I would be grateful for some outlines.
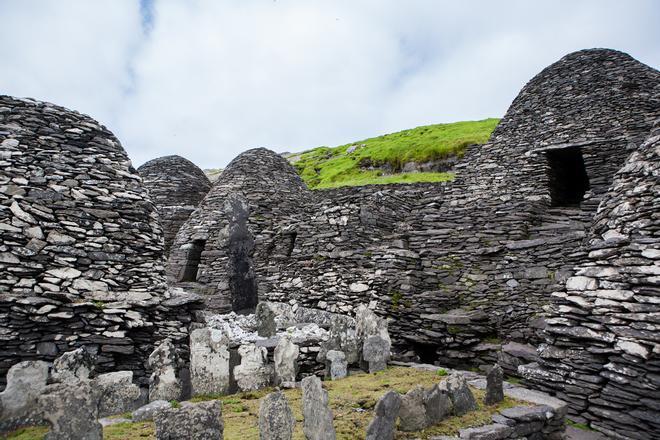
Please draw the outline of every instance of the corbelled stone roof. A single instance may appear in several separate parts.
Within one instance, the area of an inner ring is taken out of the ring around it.
[[[90,117],[49,103],[0,95],[0,144],[2,148],[0,184],[0,293],[63,295],[67,297],[85,297],[85,292],[135,290],[162,293],[164,286],[162,234],[155,207],[120,143],[111,132]]]
[[[164,233],[165,249],[166,255],[180,227],[186,220],[207,194],[211,186],[209,179],[200,168],[190,161],[177,155],[172,155],[150,160],[137,169],[143,180],[144,184],[148,190],[151,198],[157,206]]]

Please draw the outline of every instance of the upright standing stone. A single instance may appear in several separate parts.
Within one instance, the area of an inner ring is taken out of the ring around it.
[[[243,391],[252,391],[267,387],[271,380],[272,370],[267,364],[267,349],[264,347],[258,347],[253,344],[241,345],[238,351],[241,358],[241,363],[234,368],[234,375],[239,388]]]
[[[347,360],[344,352],[336,350],[331,350],[326,353],[326,359],[325,363],[326,367],[325,374],[326,378],[330,378],[331,380],[335,380],[343,378],[347,376]]]
[[[503,384],[503,372],[501,368],[498,364],[495,364],[489,372],[487,376],[487,380],[486,395],[484,401],[486,405],[491,405],[500,402],[504,399]]]
[[[299,347],[295,344],[287,337],[282,337],[279,340],[274,350],[274,364],[277,383],[282,386],[292,388],[290,387],[295,387],[296,378],[298,370],[298,365]]]
[[[94,358],[85,348],[81,347],[80,348],[64,353],[54,361],[51,373],[51,378],[53,382],[68,383],[73,383],[85,379],[89,379],[91,374],[94,370]]]
[[[138,386],[132,383],[133,375],[133,371],[120,371],[99,375],[93,382],[99,393],[99,417],[105,417],[135,410],[144,404],[140,390]]]
[[[154,418],[156,430],[156,440],[223,440],[224,425],[222,418],[222,407],[220,401],[214,400],[185,406],[178,408],[161,409],[155,413]]]
[[[401,405],[399,413],[399,427],[401,431],[418,431],[427,427],[427,419],[425,403],[426,392],[422,386],[416,386],[405,394],[401,399]]]
[[[477,403],[463,375],[456,372],[450,375],[447,379],[439,384],[440,389],[446,391],[452,403],[453,409],[455,415],[462,415],[466,413],[477,409]]]
[[[363,348],[363,357],[366,362],[368,362],[368,368],[370,373],[372,373],[386,369],[390,354],[390,344],[380,336],[376,335],[372,336],[369,336],[364,343]]]
[[[190,371],[192,395],[213,394],[224,394],[228,392],[230,387],[230,353],[227,346],[229,341],[224,332],[220,330],[205,328],[193,330],[190,336]]]
[[[259,302],[256,307],[255,316],[257,323],[257,331],[259,336],[266,337],[273,337],[276,333],[276,313],[269,303],[265,302]]]
[[[302,405],[304,421],[303,426],[304,433],[307,440],[335,440],[336,436],[333,424],[333,414],[328,405],[328,393],[322,387],[321,380],[316,376],[308,376],[302,380]]]
[[[148,361],[149,365],[152,370],[149,386],[149,401],[162,400],[180,400],[182,392],[182,387],[177,375],[177,360],[175,348],[170,340],[166,340],[157,347],[150,355]]]
[[[446,389],[442,389],[437,385],[433,386],[425,396],[424,403],[427,419],[427,426],[432,426],[437,424],[452,414],[453,408],[450,398]]]
[[[401,396],[394,391],[389,391],[379,400],[375,407],[375,414],[374,418],[369,425],[367,429],[366,440],[394,440],[397,416],[398,417],[401,405]]]
[[[267,395],[261,402],[259,412],[259,422],[260,440],[291,440],[292,438],[295,425],[295,419],[284,394],[279,391]]]
[[[41,361],[23,361],[12,366],[9,370],[6,378],[7,382],[5,390],[0,393],[0,432],[10,429],[16,424],[29,423],[33,418],[38,416],[37,399],[46,387],[48,376],[48,364]]]
[[[39,397],[39,405],[43,410],[43,418],[49,422],[51,431],[45,436],[46,440],[68,440],[72,439],[91,440],[101,440],[103,436],[102,426],[98,421],[98,402],[99,394],[93,381],[83,379],[74,383],[62,383],[50,385],[46,388],[44,394]]]

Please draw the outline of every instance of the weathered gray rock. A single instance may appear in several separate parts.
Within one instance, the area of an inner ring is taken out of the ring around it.
[[[477,403],[468,385],[464,376],[460,373],[454,372],[445,380],[439,384],[440,389],[446,391],[452,403],[454,415],[462,415],[466,413],[477,409]]]
[[[328,393],[323,389],[321,380],[316,376],[308,376],[302,380],[302,407],[304,420],[303,427],[306,439],[311,440],[334,440],[336,437],[333,421],[333,414],[328,404]]]
[[[172,408],[169,401],[161,400],[155,400],[145,405],[144,405],[132,412],[131,419],[132,421],[137,422],[147,420],[153,420],[157,411],[164,409]]]
[[[487,375],[487,382],[486,395],[484,401],[485,405],[491,405],[500,402],[504,399],[503,382],[503,371],[499,365],[495,364],[490,370]]]
[[[48,364],[41,361],[23,361],[12,366],[9,370],[7,376],[7,385],[4,391],[0,393],[0,432],[13,426],[25,422],[29,422],[33,419],[38,416],[37,400],[46,387],[48,376]]]
[[[442,389],[438,385],[434,385],[427,393],[424,399],[424,403],[427,419],[427,426],[432,426],[437,424],[452,414],[453,410],[453,405],[446,389]]]
[[[259,428],[261,440],[292,440],[293,432],[295,425],[295,419],[284,394],[280,391],[271,393],[262,399],[259,411]]]
[[[101,440],[103,436],[102,425],[98,422],[99,412],[98,404],[99,394],[94,381],[82,379],[76,382],[69,382],[50,385],[44,390],[44,394],[39,397],[39,405],[43,410],[43,418],[50,423],[50,431],[46,436],[46,440],[69,440],[73,439],[90,440]]]
[[[390,343],[379,335],[368,336],[364,343],[362,352],[364,360],[368,363],[370,373],[372,373],[386,369],[390,356]]]
[[[276,311],[266,302],[259,302],[256,307],[255,316],[257,323],[257,331],[259,336],[266,337],[271,337],[275,335],[277,330],[276,317]]]
[[[276,378],[276,382],[281,385],[287,387],[291,387],[295,386],[296,378],[298,370],[298,365],[299,347],[295,344],[287,337],[281,337],[278,342],[274,350],[274,366]]]
[[[267,363],[267,349],[264,347],[257,347],[254,343],[240,346],[238,352],[241,358],[241,363],[234,368],[234,375],[239,388],[243,391],[252,391],[267,387],[271,383],[272,369]]]
[[[427,417],[425,404],[426,392],[422,386],[416,386],[403,395],[401,399],[401,406],[399,412],[399,429],[402,431],[418,431],[427,427]]]
[[[495,423],[494,424],[473,428],[463,429],[459,431],[460,437],[461,439],[476,440],[496,440],[507,439],[514,431],[512,428],[505,425]],[[515,438],[519,438],[517,435]]]
[[[72,383],[84,379],[88,379],[94,370],[94,357],[84,348],[82,347],[63,354],[54,361],[51,373],[51,378],[53,382],[68,383]]]
[[[230,353],[227,345],[229,341],[223,331],[214,329],[204,328],[191,331],[190,339],[190,354],[191,358],[190,365],[191,386],[193,395],[210,394],[224,394],[228,392],[230,387]]]
[[[388,345],[388,352],[391,346],[391,341],[388,330],[387,320],[379,317],[367,306],[362,304],[361,304],[356,309],[355,315],[356,327],[356,338],[362,343],[370,336],[378,335],[386,341]]]
[[[171,341],[166,340],[157,347],[151,354],[148,359],[149,365],[152,370],[149,386],[149,401],[162,400],[168,401],[173,400],[180,400],[182,392],[182,386],[177,376],[177,358],[175,348]]]
[[[334,380],[341,379],[347,376],[347,360],[345,355],[343,351],[331,350],[326,353],[325,359],[326,357],[325,365],[326,363],[325,377]]]
[[[154,419],[155,423],[157,440],[220,440],[224,438],[224,424],[222,418],[222,405],[220,401],[215,400],[183,406],[179,408],[166,408],[156,412]]]
[[[145,403],[139,387],[132,383],[133,375],[133,371],[120,371],[100,375],[93,381],[94,387],[96,387],[99,393],[99,418],[135,410]]]
[[[402,401],[401,396],[394,391],[388,391],[377,403],[374,411],[375,415],[374,418],[370,423],[367,429],[366,440],[393,440],[396,429],[396,422],[401,407]]]
[[[321,348],[317,357],[318,362],[325,362],[326,353],[332,350],[344,352],[348,364],[353,364],[358,363],[360,359],[360,354],[362,346],[362,341],[358,339],[355,319],[348,317],[334,316],[331,322],[329,335],[328,339],[321,344]]]

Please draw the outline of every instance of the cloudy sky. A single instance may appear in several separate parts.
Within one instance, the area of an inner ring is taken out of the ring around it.
[[[120,139],[136,166],[152,158],[170,154],[186,156],[203,168],[221,167],[247,148],[267,147],[277,151],[297,151],[321,145],[331,146],[425,124],[501,116],[524,83],[544,67],[569,52],[583,48],[608,47],[622,50],[658,69],[660,65],[660,2],[653,0],[519,0],[31,0],[0,0],[0,93],[54,102],[90,115],[109,127]]]

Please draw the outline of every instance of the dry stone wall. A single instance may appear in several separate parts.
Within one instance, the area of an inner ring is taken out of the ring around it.
[[[660,330],[658,323],[660,284],[660,222],[658,211],[660,199],[660,119],[655,130],[638,151],[634,152],[616,175],[614,182],[599,209],[589,235],[586,247],[587,256],[576,266],[564,289],[553,294],[553,309],[544,333],[546,343],[540,346],[540,363],[520,367],[522,374],[538,387],[554,392],[569,403],[572,414],[599,430],[616,438],[646,439],[660,434]]]
[[[0,374],[2,378],[10,366],[24,359],[52,360],[63,352],[84,345],[97,352],[100,372],[121,369],[134,370],[138,378],[145,376],[145,361],[156,340],[169,336],[180,343],[188,338],[185,324],[191,320],[190,307],[194,308],[195,298],[184,296],[175,298],[166,290],[162,234],[156,210],[120,143],[106,128],[87,116],[44,102],[0,96],[0,338]]]
[[[149,192],[150,197],[157,208],[164,235],[165,254],[167,255],[178,230],[204,198],[210,189],[211,184],[205,173],[191,161],[176,155],[172,155],[151,160],[140,166],[137,170],[143,180],[144,185]]]

